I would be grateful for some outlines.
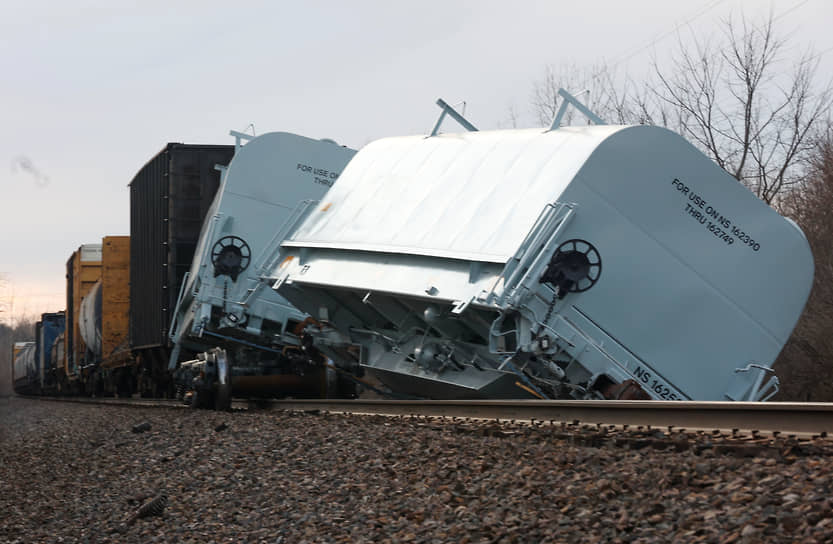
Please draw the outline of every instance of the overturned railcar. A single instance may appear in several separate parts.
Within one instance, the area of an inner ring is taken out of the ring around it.
[[[184,278],[171,325],[170,338],[174,345],[168,366],[172,371],[182,362],[177,373],[181,387],[193,391],[205,403],[227,408],[232,388],[235,395],[263,396],[317,396],[323,393],[335,394],[338,383],[332,376],[328,387],[327,371],[322,364],[310,368],[296,328],[303,325],[306,316],[259,279],[272,266],[268,260],[284,237],[296,227],[312,202],[320,199],[335,182],[355,151],[329,140],[318,140],[283,132],[267,133],[256,138],[232,131],[237,140],[235,155],[223,173],[221,183],[203,224],[190,270]],[[181,353],[200,352],[214,348],[221,350],[190,361],[180,361]]]
[[[514,130],[390,138],[367,145],[349,164],[339,181],[282,247],[282,259],[269,276],[279,294],[319,320],[318,347],[325,350],[345,341],[359,347],[360,363],[395,391],[433,398],[622,398],[627,399],[758,400],[770,397],[778,387],[770,368],[801,314],[811,287],[814,261],[801,229],[779,215],[680,136],[663,128],[647,126],[589,126],[547,130]]]

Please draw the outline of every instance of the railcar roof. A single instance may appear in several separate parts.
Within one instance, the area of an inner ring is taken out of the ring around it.
[[[611,135],[626,128],[622,126],[564,127],[553,132],[542,129],[507,130],[388,138],[371,143],[356,155],[320,206],[294,236],[292,241],[305,246],[321,246],[443,256],[503,263],[514,253],[546,204],[556,201],[597,147]]]

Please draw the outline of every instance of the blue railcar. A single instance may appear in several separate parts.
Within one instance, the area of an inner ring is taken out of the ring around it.
[[[56,389],[58,378],[55,357],[51,357],[56,340],[65,329],[66,321],[64,312],[42,314],[41,319],[36,325],[36,348],[35,359],[37,367],[38,385],[41,391],[52,391]]]

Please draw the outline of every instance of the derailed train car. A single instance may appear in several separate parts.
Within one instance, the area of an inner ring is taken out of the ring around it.
[[[666,129],[648,126],[589,126],[541,130],[511,130],[382,139],[365,147],[354,157],[333,189],[282,246],[281,261],[268,276],[279,294],[320,321],[308,329],[322,351],[347,343],[360,347],[360,363],[396,392],[436,398],[511,398],[763,400],[775,393],[778,383],[770,368],[795,325],[810,292],[814,265],[807,241],[795,223],[783,218],[681,137]]]
[[[275,155],[264,140],[248,142],[235,167],[225,168],[228,193],[215,196],[224,157],[230,161],[235,147],[170,145],[141,169],[131,184],[129,351],[117,342],[122,366],[108,367],[103,344],[104,288],[92,271],[103,263],[93,246],[82,246],[68,264],[67,330],[53,341],[52,362],[63,361],[65,391],[101,394],[96,376],[130,374],[130,380],[115,389],[157,396],[173,394],[170,370],[191,353],[213,347],[209,355],[180,365],[190,383],[219,399],[230,392],[214,385],[245,384],[249,375],[276,376],[295,394],[328,391],[329,370],[314,376],[323,364],[344,374],[359,367],[371,371],[396,393],[439,398],[589,398],[755,400],[770,398],[779,385],[770,368],[804,307],[812,279],[812,255],[799,228],[773,211],[676,134],[656,127],[597,126],[551,130],[518,130],[436,135],[385,139],[355,153],[330,143],[285,134]],[[318,203],[298,205],[297,199],[315,199],[336,175],[341,180]],[[321,185],[316,192],[294,194],[309,178]],[[778,297],[768,296],[767,285],[779,284]]]
[[[335,182],[355,151],[338,145],[331,140],[317,140],[282,132],[267,133],[257,137],[231,132],[237,141],[234,157],[224,171],[221,185],[207,214],[190,270],[183,281],[170,336],[173,346],[168,369],[177,371],[179,387],[193,394],[192,405],[211,405],[226,408],[232,394],[239,396],[295,396],[346,395],[349,389],[332,370],[310,361],[308,352],[302,349],[298,332],[307,316],[259,280],[270,264],[266,259],[304,215],[311,202],[320,199]],[[180,364],[180,353],[212,351]]]

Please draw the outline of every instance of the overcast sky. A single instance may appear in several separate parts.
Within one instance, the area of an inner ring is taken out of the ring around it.
[[[252,122],[258,134],[279,130],[319,138],[328,137],[356,149],[380,137],[429,132],[440,110],[433,103],[440,96],[451,104],[466,100],[466,116],[482,130],[508,126],[510,106],[519,114],[519,126],[536,126],[529,102],[534,82],[542,78],[547,65],[611,63],[637,77],[649,71],[651,58],[677,46],[677,30],[705,38],[719,33],[721,20],[731,16],[764,17],[772,8],[779,33],[789,38],[793,55],[811,47],[822,53],[820,75],[827,80],[833,75],[833,3],[828,0],[731,0],[653,1],[587,0],[583,2],[531,1],[470,1],[230,2],[198,1],[85,2],[0,0],[0,183],[3,204],[0,219],[0,309],[32,314],[63,309],[64,265],[71,252],[83,243],[97,243],[105,235],[129,234],[129,182],[141,166],[168,142],[232,144],[228,129],[243,130]]]

